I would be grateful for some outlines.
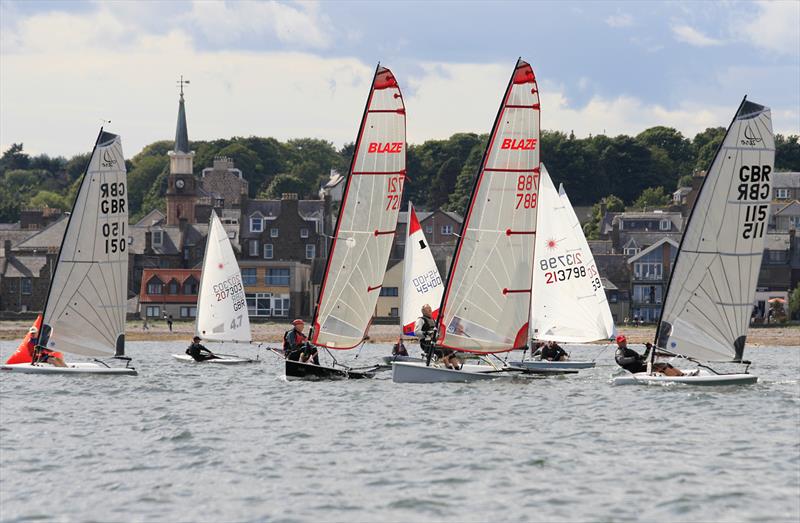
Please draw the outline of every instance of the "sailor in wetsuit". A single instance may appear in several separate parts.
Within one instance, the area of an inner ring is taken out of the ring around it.
[[[214,355],[214,354],[200,343],[201,339],[199,336],[195,336],[192,341],[192,342],[185,352],[186,354],[191,356],[197,362],[213,359],[219,359],[219,356]]]
[[[415,323],[414,333],[420,340],[420,347],[427,356],[432,350],[434,355],[444,364],[446,368],[459,371],[462,365],[454,350],[449,349],[435,348],[434,343],[436,325],[435,321],[432,317],[432,309],[430,305],[426,304],[421,309],[422,315]]]
[[[284,344],[283,348],[285,358],[294,361],[299,361],[305,363],[311,359],[312,363],[316,365],[320,365],[317,349],[307,341],[307,337],[303,334],[304,324],[303,319],[296,319],[292,321],[293,328],[284,334]]]
[[[405,346],[402,341],[402,339],[398,339],[397,343],[393,345],[392,352],[392,356],[409,356]]]
[[[561,348],[557,343],[553,341],[549,341],[546,345],[542,347],[541,352],[541,359],[549,361],[567,361],[569,357],[568,353]]]
[[[647,363],[651,352],[654,348],[652,344],[646,343],[647,350],[641,355],[627,346],[627,338],[623,335],[616,336],[616,342],[618,346],[615,356],[615,360],[618,365],[633,374],[647,372]],[[683,372],[668,363],[653,363],[652,368],[654,372],[658,372],[668,376],[684,376]]]

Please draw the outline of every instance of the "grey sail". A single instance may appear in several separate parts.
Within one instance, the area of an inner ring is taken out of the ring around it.
[[[774,140],[769,108],[744,100],[734,118],[706,176],[687,224],[671,277],[656,340],[659,347],[672,353],[705,361],[741,361],[762,259],[771,197],[771,180],[774,164]]]

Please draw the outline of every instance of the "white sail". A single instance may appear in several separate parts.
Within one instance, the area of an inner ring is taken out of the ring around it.
[[[76,198],[63,239],[43,316],[43,342],[51,349],[89,356],[124,355],[124,338],[128,281],[128,219],[127,186],[125,163],[119,136],[101,131]]]
[[[539,178],[539,149],[540,119],[538,87],[531,66],[519,59],[505,93],[473,191],[440,311],[439,343],[443,346],[459,350],[481,353],[505,351],[525,346],[528,334]]]
[[[398,85],[390,70],[379,66],[374,77],[362,122],[325,273],[313,325],[312,342],[318,345],[338,349],[352,348],[361,343],[374,313],[385,272],[396,227],[406,172],[406,139],[404,102]]]
[[[240,270],[228,236],[221,222],[214,211],[212,211],[202,269],[201,281],[198,296],[196,326],[196,334],[206,340],[226,342],[250,342],[252,338],[245,295]]]
[[[404,253],[404,261],[400,316],[403,335],[413,336],[415,322],[421,315],[421,308],[426,304],[431,306],[433,310],[432,318],[437,319],[443,292],[444,286],[429,245],[415,213],[413,205],[409,203],[407,234]]]
[[[579,221],[563,188],[557,191],[543,163],[541,171],[533,285],[530,331],[533,339],[580,343],[610,338],[614,330],[614,323],[595,262]]]
[[[671,276],[657,337],[657,345],[670,352],[705,361],[741,361],[761,264],[771,198],[771,180],[774,164],[774,140],[769,108],[744,100],[734,118],[706,176],[687,224]]]

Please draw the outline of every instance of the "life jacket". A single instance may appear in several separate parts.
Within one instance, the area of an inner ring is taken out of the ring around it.
[[[30,363],[32,360],[36,344],[38,340],[38,334],[41,330],[42,324],[42,316],[38,315],[32,326],[37,328],[37,334],[28,332],[17,349],[6,362],[6,364]],[[50,351],[49,355],[61,358],[63,359],[63,353]]]
[[[290,329],[284,333],[284,344],[283,346],[284,354],[288,354],[290,352],[298,349],[301,345],[307,341],[306,336],[302,332],[298,332],[294,329]],[[293,332],[295,332],[295,346],[292,346],[289,340],[289,335]]]
[[[423,320],[422,331],[427,334],[434,331],[436,324],[434,319],[425,316],[422,316],[419,318]]]

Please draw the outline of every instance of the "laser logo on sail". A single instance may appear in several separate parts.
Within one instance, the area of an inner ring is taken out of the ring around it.
[[[755,146],[763,140],[757,136],[751,128],[749,124],[745,127],[744,134],[745,139],[740,140],[742,145]]]
[[[117,161],[112,152],[108,150],[103,152],[101,164],[102,167],[109,168],[116,166]]]

